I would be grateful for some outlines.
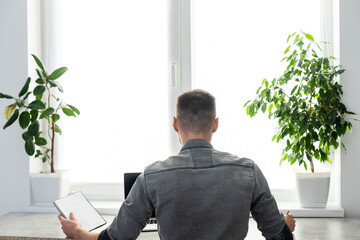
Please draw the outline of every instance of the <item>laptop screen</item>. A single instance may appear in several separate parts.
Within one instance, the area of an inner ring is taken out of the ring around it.
[[[137,178],[141,173],[139,172],[137,173],[125,173],[124,176],[124,193],[125,199],[126,199],[131,189]],[[153,210],[151,217],[151,218],[155,218],[155,213]]]

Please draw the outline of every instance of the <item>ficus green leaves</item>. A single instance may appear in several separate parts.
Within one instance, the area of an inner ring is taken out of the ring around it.
[[[66,67],[62,67],[57,69],[49,76],[50,81],[51,80],[55,80],[57,79],[67,71],[67,68]]]
[[[36,121],[30,125],[28,129],[28,132],[29,136],[35,136],[39,133],[40,127],[39,121]]]
[[[43,118],[48,116],[52,114],[52,112],[53,114],[55,110],[53,109],[55,108],[50,107],[48,108],[40,115],[40,119],[44,119]]]
[[[33,141],[29,139],[25,140],[25,149],[26,153],[30,156],[34,155],[35,151],[35,146]]]
[[[72,110],[68,108],[62,108],[62,110],[64,113],[65,114],[68,116],[72,116],[76,117],[76,116],[73,110]]]
[[[44,67],[42,63],[38,58],[38,57],[32,54],[32,55],[35,60],[35,61],[40,68],[41,70],[45,72],[45,71]]]
[[[246,114],[252,117],[256,115],[259,110],[269,113],[269,118],[273,118],[278,120],[278,131],[271,140],[279,142],[284,140],[287,144],[283,149],[283,154],[280,162],[287,160],[291,164],[297,162],[302,165],[307,169],[306,161],[312,161],[317,158],[320,162],[331,161],[329,157],[330,150],[338,148],[340,144],[340,137],[344,135],[352,126],[346,116],[354,113],[347,110],[341,99],[343,93],[340,84],[334,79],[345,71],[338,66],[332,66],[330,59],[335,59],[332,57],[322,57],[319,45],[315,42],[314,37],[310,34],[301,32],[290,34],[287,39],[288,44],[284,52],[286,56],[281,60],[287,64],[282,75],[275,79],[270,84],[265,78],[256,92],[257,97],[253,100],[245,102]]]
[[[19,123],[22,129],[23,129],[27,128],[30,122],[31,118],[31,116],[29,112],[25,111],[21,113],[19,119]]]
[[[5,108],[4,115],[7,120],[9,119],[13,112],[16,107],[16,104],[11,104],[13,105],[10,105],[6,107]]]
[[[47,73],[43,63],[37,56],[33,55],[32,56],[38,68],[35,69],[38,76],[32,90],[30,89],[31,85],[31,77],[27,78],[23,86],[18,95],[19,99],[7,94],[0,93],[0,99],[9,99],[14,101],[13,103],[5,108],[4,115],[7,121],[3,127],[4,130],[11,125],[18,119],[20,127],[25,130],[22,134],[22,137],[25,142],[25,151],[29,156],[33,156],[36,150],[35,158],[40,158],[44,162],[48,162],[52,167],[51,171],[54,172],[53,163],[54,159],[50,159],[53,155],[55,138],[55,133],[62,134],[62,131],[57,124],[60,119],[59,111],[61,109],[64,114],[68,116],[75,116],[80,114],[80,112],[75,106],[64,104],[58,95],[60,93],[54,93],[49,90],[52,88],[56,88],[61,92],[63,92],[63,88],[57,81],[67,70],[66,66],[55,69],[49,76]],[[47,136],[52,141],[48,141],[40,130],[40,124],[44,124],[43,129],[48,129],[49,133]],[[32,93],[35,97],[35,101],[33,98],[30,103],[27,103],[28,98]],[[43,95],[48,97],[44,99]],[[42,150],[36,149],[40,147]],[[48,154],[51,150],[52,154]]]
[[[13,124],[17,119],[19,115],[19,111],[17,108],[12,115],[10,117],[3,127],[3,129],[5,129],[9,126]]]
[[[28,107],[30,109],[34,110],[38,110],[45,109],[46,107],[44,103],[42,101],[38,100],[35,100],[29,104]]]
[[[45,86],[41,85],[39,85],[35,87],[33,91],[33,93],[35,96],[42,95],[44,93],[46,89],[45,90]]]
[[[20,97],[24,95],[28,91],[31,80],[30,76],[29,78],[27,78],[26,82],[22,89],[18,95]]]

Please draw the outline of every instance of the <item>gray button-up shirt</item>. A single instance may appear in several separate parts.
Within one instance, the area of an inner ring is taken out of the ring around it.
[[[148,166],[138,178],[114,221],[107,230],[107,234],[112,240],[119,239],[136,239],[153,211],[155,211],[158,223],[158,234],[162,240],[193,240],[197,239],[208,240],[221,240],[244,239],[248,231],[249,214],[251,213],[264,237],[268,239],[283,239],[282,231],[285,224],[284,217],[279,211],[275,200],[270,191],[264,176],[256,164],[251,160],[215,150],[209,142],[195,139],[187,141],[178,155],[170,157],[166,160],[156,162]]]

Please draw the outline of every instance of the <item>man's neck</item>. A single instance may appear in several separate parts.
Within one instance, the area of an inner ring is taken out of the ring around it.
[[[189,133],[185,134],[180,134],[180,141],[182,145],[186,143],[188,141],[194,139],[199,139],[204,140],[208,142],[211,142],[212,136],[212,134],[206,134],[208,135],[200,134]]]

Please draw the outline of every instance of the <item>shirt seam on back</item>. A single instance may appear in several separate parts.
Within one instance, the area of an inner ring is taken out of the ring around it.
[[[154,205],[153,200],[148,192],[147,185],[146,181],[147,182],[146,176],[144,171],[144,183],[145,187],[144,185],[145,190],[145,194],[148,199],[151,203],[153,207],[154,208]],[[154,210],[153,208],[153,212]]]
[[[233,166],[241,168],[243,167],[248,168],[250,168],[254,170],[253,166],[243,165],[231,163],[221,163],[223,164],[218,164],[210,166],[202,167],[178,167],[169,169],[165,169],[152,172],[147,171],[145,174],[146,175],[156,174],[158,173],[172,171],[180,170],[191,169],[207,169],[219,167],[228,166]]]

